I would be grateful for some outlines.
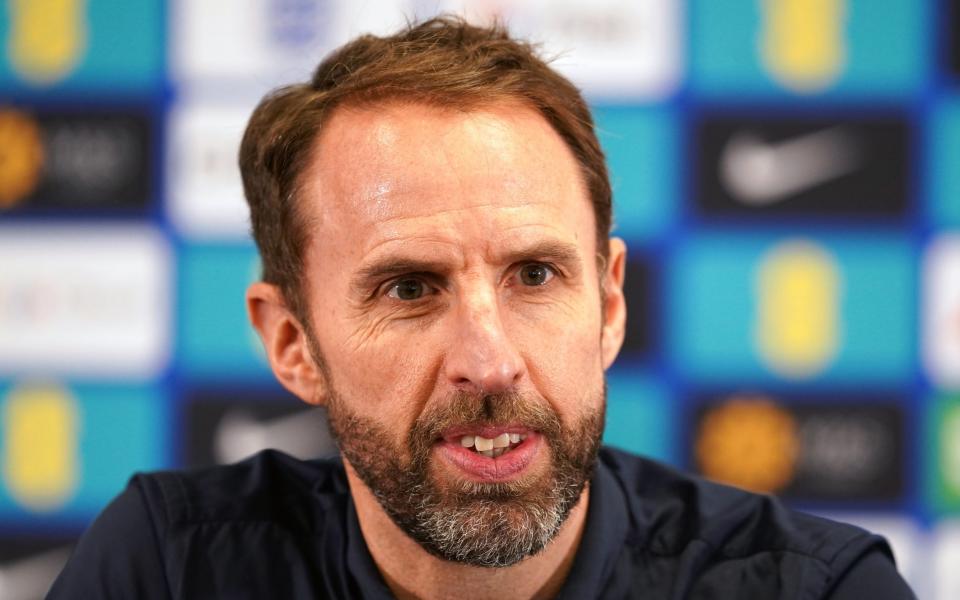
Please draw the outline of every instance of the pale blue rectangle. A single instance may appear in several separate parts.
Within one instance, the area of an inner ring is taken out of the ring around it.
[[[149,386],[63,384],[74,399],[77,418],[77,444],[78,484],[62,505],[49,510],[26,506],[12,496],[7,486],[5,472],[0,479],[0,523],[20,525],[31,522],[62,525],[88,522],[98,514],[110,500],[123,490],[131,476],[137,472],[169,468],[171,451],[168,445],[172,437],[169,399],[160,388]],[[0,385],[0,407],[5,406],[12,384]],[[0,459],[6,460],[6,446],[0,442]],[[0,420],[0,437],[8,425]]]
[[[188,245],[183,248],[180,255],[179,276],[179,293],[178,354],[180,370],[189,376],[226,380],[245,380],[258,379],[273,381],[273,376],[259,340],[247,317],[245,302],[245,292],[249,284],[259,278],[259,261],[255,247],[247,244],[232,245]]]
[[[670,314],[667,339],[669,357],[678,372],[698,383],[740,384],[782,381],[824,383],[909,384],[916,362],[916,275],[914,251],[904,235],[888,234],[861,234],[780,238],[769,234],[706,234],[685,241],[671,261],[666,306]],[[801,378],[787,377],[771,368],[758,353],[754,330],[757,303],[754,291],[756,270],[766,252],[788,239],[802,239],[820,246],[834,257],[840,280],[838,347],[834,357],[823,370]]]
[[[952,100],[938,105],[930,115],[927,136],[930,145],[928,179],[930,186],[928,213],[933,225],[942,228],[960,228],[960,101]]]
[[[645,456],[667,462],[676,462],[676,433],[674,429],[676,422],[676,412],[667,387],[655,378],[621,366],[614,366],[607,375],[607,410],[604,443]]]
[[[160,0],[88,0],[77,3],[82,8],[79,19],[53,19],[48,14],[43,23],[64,23],[68,26],[78,25],[85,33],[80,34],[82,41],[63,75],[47,83],[40,83],[14,67],[9,49],[9,42],[14,24],[11,3],[5,2],[0,8],[0,42],[3,52],[0,56],[0,87],[43,90],[52,89],[80,89],[139,90],[160,88],[163,84],[165,53],[164,41],[165,23],[164,3]],[[58,33],[51,30],[51,36],[60,37]]]
[[[678,118],[673,110],[662,108],[618,107],[597,107],[595,114],[598,135],[606,155],[613,189],[614,211],[614,234],[629,240],[645,241],[662,237],[674,222],[678,205],[677,166],[680,160]]]
[[[836,78],[821,90],[816,90],[813,95],[904,96],[921,92],[931,72],[932,48],[928,31],[930,20],[930,3],[907,0],[836,0],[845,10],[845,58]],[[701,94],[742,98],[745,94],[759,97],[798,94],[776,80],[764,66],[760,47],[764,20],[763,6],[777,4],[755,0],[740,0],[733,2],[718,2],[714,0],[691,0],[691,85]]]

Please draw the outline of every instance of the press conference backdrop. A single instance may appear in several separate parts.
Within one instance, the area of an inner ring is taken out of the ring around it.
[[[44,592],[80,533],[135,471],[229,462],[271,445],[305,457],[332,452],[323,415],[294,400],[274,382],[244,312],[243,291],[259,275],[236,165],[237,145],[256,100],[274,85],[301,80],[326,52],[360,32],[388,32],[409,19],[449,9],[481,21],[499,14],[516,33],[542,42],[558,68],[582,87],[593,105],[614,180],[616,233],[628,242],[628,331],[622,356],[610,371],[607,442],[743,487],[778,494],[795,506],[863,524],[890,537],[901,568],[923,598],[960,599],[960,64],[960,0],[488,0],[465,3],[419,0],[1,0],[0,31],[0,598],[33,597]]]

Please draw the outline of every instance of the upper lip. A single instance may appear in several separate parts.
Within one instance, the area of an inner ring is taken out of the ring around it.
[[[533,432],[530,428],[522,425],[505,425],[475,424],[473,425],[465,425],[451,428],[444,431],[441,436],[444,441],[451,442],[458,442],[463,437],[468,435],[481,436],[488,439],[492,439],[504,433],[529,434]]]

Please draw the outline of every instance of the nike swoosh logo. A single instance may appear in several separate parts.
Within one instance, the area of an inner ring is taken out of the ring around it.
[[[721,181],[728,192],[743,204],[758,206],[771,205],[811,188],[854,171],[863,164],[857,141],[843,126],[837,126],[770,144],[751,132],[738,133],[731,137],[722,151],[719,168]]]
[[[260,421],[242,409],[232,409],[221,418],[214,434],[214,456],[220,464],[236,462],[264,449],[271,448],[280,450],[299,458],[313,458],[334,451],[334,443],[325,433],[328,429],[325,420],[320,411],[313,409],[302,410],[277,418]]]

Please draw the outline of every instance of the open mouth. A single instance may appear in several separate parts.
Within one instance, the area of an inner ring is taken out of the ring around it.
[[[514,433],[508,433],[504,432],[493,438],[487,438],[480,435],[463,435],[460,439],[460,445],[486,457],[495,458],[509,452],[521,444],[526,438],[528,434]]]
[[[451,428],[442,435],[436,448],[456,470],[457,475],[476,481],[489,483],[510,481],[524,476],[541,454],[543,436],[535,430],[520,424],[474,424]]]

